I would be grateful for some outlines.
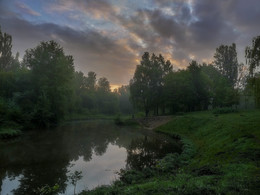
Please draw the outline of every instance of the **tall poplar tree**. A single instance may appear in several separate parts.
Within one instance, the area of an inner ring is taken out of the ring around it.
[[[234,42],[233,44],[229,46],[227,45],[222,45],[217,48],[214,57],[215,59],[213,63],[218,70],[219,70],[221,74],[228,78],[228,81],[229,79],[231,85],[234,86],[237,80],[238,72],[238,64],[236,48],[236,44]]]
[[[246,47],[245,54],[245,55],[247,62],[249,65],[250,78],[248,84],[249,82],[249,86],[253,89],[255,98],[255,103],[258,108],[260,108],[260,76],[259,72],[255,72],[256,68],[259,67],[260,63],[260,36],[256,36],[258,37],[254,37],[252,41],[252,46],[250,47]]]
[[[2,33],[1,28],[0,29],[0,70],[7,70],[10,65],[11,65],[13,57],[12,59],[12,36],[6,33]]]

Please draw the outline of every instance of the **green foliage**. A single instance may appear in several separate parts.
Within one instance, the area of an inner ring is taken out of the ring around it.
[[[108,80],[106,79],[108,78],[103,77],[98,80],[98,84],[97,87],[98,91],[100,91],[104,93],[110,92],[110,84]]]
[[[0,97],[0,129],[1,127],[1,126],[6,128],[7,127],[8,127],[16,129],[18,128],[19,129],[21,128],[19,124],[23,123],[25,119],[19,106],[12,100],[5,99]]]
[[[57,184],[55,184],[55,185],[51,187],[48,185],[42,186],[44,187],[39,188],[36,190],[35,191],[36,194],[43,195],[54,195],[58,194],[58,193],[60,186]]]
[[[120,178],[120,181],[124,183],[124,185],[127,184],[134,184],[139,182],[145,178],[150,176],[150,174],[148,175],[146,174],[148,169],[149,168],[147,168],[142,171],[134,170],[123,170],[122,168],[118,174]]]
[[[187,71],[181,70],[183,71],[180,71],[168,74],[165,78],[165,86],[163,91],[164,97],[166,104],[170,109],[172,113],[180,111],[189,111],[189,109],[193,101],[194,96],[192,86],[192,84],[189,72]]]
[[[259,66],[260,62],[260,36],[257,36],[253,38],[252,42],[252,46],[250,47],[251,46],[246,47],[245,54],[246,59],[249,65],[249,70],[251,75],[253,75],[255,68]]]
[[[255,106],[258,108],[260,108],[260,76],[259,74],[255,74],[255,76],[248,79],[247,85],[246,88],[248,91],[251,91],[254,97],[255,102]]]
[[[119,106],[119,98],[122,96],[116,92],[111,92],[110,88],[110,84],[107,78],[103,77],[98,80],[98,83],[96,83],[96,73],[92,72],[89,72],[87,77],[81,72],[75,72],[73,80],[73,87],[74,91],[72,97],[71,112],[89,115],[104,114],[116,114],[119,109],[118,104]]]
[[[0,29],[0,71],[4,71],[8,70],[11,66],[13,58],[12,57],[12,39],[11,35],[10,35],[6,33],[2,33],[1,28]]]
[[[164,79],[165,84],[163,89],[163,93],[166,105],[170,109],[171,113],[178,112],[183,112],[201,110],[206,110],[210,107],[217,107],[230,106],[238,104],[239,98],[238,92],[230,85],[228,81],[217,69],[210,65],[199,65],[193,60],[187,70],[182,70],[168,74]]]
[[[137,126],[139,125],[137,121],[133,119],[128,116],[126,116],[124,117],[118,114],[114,119],[115,124],[117,125],[132,126]]]
[[[120,113],[125,114],[129,114],[133,113],[133,107],[130,101],[130,87],[126,85],[122,85],[122,86],[118,88],[115,92],[117,95],[118,96],[119,108]]]
[[[179,154],[175,153],[171,154],[169,154],[157,163],[156,168],[163,172],[168,173],[175,173],[182,164],[184,162],[182,162],[180,157]]]
[[[222,108],[217,108],[213,110],[213,114],[225,114],[229,113],[238,112],[238,110],[231,107],[224,107]]]
[[[108,114],[116,114],[118,111],[118,103],[117,94],[115,93],[110,92],[112,91],[102,90],[100,87],[97,91],[96,96],[97,105],[97,109],[99,113]]]
[[[220,72],[223,75],[227,78],[232,86],[234,86],[237,80],[238,70],[238,65],[236,48],[236,44],[234,43],[230,46],[226,45],[222,45],[217,48],[214,57],[215,59],[214,64]]]
[[[1,72],[0,70],[0,97],[9,98],[11,98],[13,94],[13,93],[16,89],[16,83],[15,78],[16,80],[15,76],[16,77],[15,73],[11,72]]]
[[[138,112],[133,116],[136,118],[141,118],[145,117],[145,113],[143,112]]]
[[[234,89],[226,77],[221,74],[216,68],[211,65],[205,66],[207,65],[203,65],[202,68],[202,72],[207,76],[208,86],[211,104],[213,108],[218,107],[225,107],[234,105],[238,104],[239,101],[239,97],[238,90]]]
[[[80,195],[100,195],[113,194],[117,194],[120,192],[115,189],[111,189],[111,187],[107,185],[102,185],[95,189],[95,191],[85,190],[80,193]]]
[[[67,105],[69,102],[71,91],[72,80],[74,69],[72,56],[67,56],[65,55],[62,47],[52,40],[48,42],[41,42],[37,47],[33,49],[27,50],[24,56],[23,61],[24,66],[28,67],[32,72],[31,82],[34,93],[34,102],[36,102],[35,108],[33,112],[34,113],[33,122],[41,124],[39,125],[47,126],[50,124],[54,124],[64,117],[67,111]]]
[[[192,61],[188,67],[187,70],[183,70],[171,73],[165,77],[164,96],[165,99],[172,112],[185,111],[190,111],[207,109],[209,103],[210,95],[209,97],[208,82],[207,78],[201,71],[201,67],[196,61]]]
[[[215,193],[234,193],[235,191],[239,193],[247,193],[254,192],[257,186],[256,184],[258,179],[254,176],[259,174],[259,168],[257,165],[260,159],[256,155],[260,150],[259,144],[257,143],[260,137],[258,129],[259,129],[260,125],[258,118],[260,114],[258,110],[253,112],[228,113],[217,117],[204,112],[191,114],[188,116],[179,117],[167,124],[159,128],[158,130],[172,134],[173,133],[178,133],[193,141],[193,143],[197,149],[195,155],[186,167],[187,171],[198,174],[205,172],[208,174],[210,173],[217,176],[212,177],[211,181],[217,181],[216,186]]]
[[[0,138],[4,139],[13,138],[21,135],[22,133],[20,130],[8,128],[2,128],[4,127],[0,128]]]
[[[77,183],[82,177],[82,172],[80,171],[75,171],[75,172],[70,174],[68,178],[73,186],[74,186],[74,195],[76,195],[76,187]]]
[[[121,117],[119,116],[121,115],[117,115],[115,119],[114,120],[115,124],[118,125],[123,125],[123,121]]]
[[[90,91],[94,91],[96,86],[96,80],[97,82],[96,77],[96,73],[91,71],[89,73],[88,71],[88,76],[86,78],[86,88]],[[110,88],[109,85],[108,88]]]
[[[157,115],[159,114],[159,106],[164,107],[162,100],[162,93],[163,79],[166,75],[172,71],[172,66],[169,60],[165,62],[164,58],[160,55],[157,57],[154,53],[151,57],[148,52],[145,52],[139,65],[137,65],[133,79],[130,81],[130,85],[131,99],[133,103],[136,108],[144,110],[147,117],[151,110],[154,110],[154,114]]]
[[[162,72],[164,65],[160,65],[158,60],[159,58],[154,55],[150,57],[149,53],[145,53],[142,58],[141,64],[137,66],[134,77],[130,82],[131,99],[135,107],[145,110],[146,117],[151,110],[155,110],[154,114],[157,115],[160,107],[164,114],[166,109],[170,113],[202,110],[206,110],[211,107],[218,107],[231,106],[239,103],[239,98],[238,91],[233,88],[235,81],[229,81],[229,75],[230,71],[237,72],[226,67],[226,61],[225,64],[222,68],[225,73],[221,74],[221,68],[217,69],[210,65],[199,65],[196,61],[192,61],[186,70],[180,70],[173,73],[170,68],[166,73]],[[232,45],[231,50],[234,52],[227,52],[227,55],[231,55],[230,60],[236,60],[232,58],[236,58],[235,45]],[[161,100],[157,102],[157,98]],[[224,67],[229,70],[224,70]],[[235,72],[233,76],[235,78]]]
[[[157,163],[155,167],[145,169],[141,171],[133,170],[124,170],[119,173],[121,179],[109,187],[107,186],[98,187],[92,191],[82,192],[82,194],[257,194],[259,191],[260,174],[259,161],[260,147],[259,143],[260,135],[259,133],[260,123],[259,119],[260,115],[259,111],[229,113],[215,117],[211,112],[197,112],[175,117],[168,123],[156,129],[156,131],[165,133],[175,138],[181,137],[183,151],[180,155],[176,154],[169,154]]]

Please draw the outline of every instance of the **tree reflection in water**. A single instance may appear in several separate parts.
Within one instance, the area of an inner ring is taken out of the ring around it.
[[[130,145],[128,149],[127,150],[127,158],[126,162],[127,162],[126,166],[128,169],[132,169],[141,170],[146,167],[150,167],[156,164],[156,161],[163,158],[167,153],[175,153],[173,152],[180,153],[181,151],[180,143],[179,145],[176,139],[175,143],[173,140],[162,140],[145,136],[144,138],[140,138],[132,140]]]
[[[97,156],[101,156],[106,153],[108,146],[114,145],[119,148],[125,148],[125,150],[117,150],[124,153],[121,157],[127,153],[126,162],[123,158],[118,170],[124,167],[124,162],[127,168],[141,169],[144,167],[154,165],[155,161],[161,158],[168,152],[180,151],[178,144],[162,139],[156,139],[149,135],[144,134],[140,129],[136,129],[124,127],[115,126],[112,121],[89,121],[85,122],[81,122],[68,124],[55,129],[43,131],[29,132],[19,139],[9,142],[4,143],[0,140],[0,194],[4,193],[4,189],[12,187],[14,189],[13,194],[17,195],[30,194],[37,194],[34,190],[45,185],[53,186],[56,184],[60,185],[59,193],[65,193],[69,186],[67,179],[72,162],[77,162],[82,157],[84,163],[91,162],[93,155]],[[20,183],[9,181],[7,178],[15,178]],[[92,173],[92,177],[95,174],[103,174],[99,171],[98,173]],[[114,153],[112,158],[120,155]],[[3,185],[3,181],[7,181],[7,183]],[[116,162],[119,160],[112,159]]]

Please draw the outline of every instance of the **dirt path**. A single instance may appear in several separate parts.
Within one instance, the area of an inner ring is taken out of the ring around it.
[[[164,124],[168,122],[172,119],[172,116],[153,116],[155,117],[150,117],[140,118],[136,119],[137,122],[146,129],[148,129],[152,130],[158,127],[159,126]]]

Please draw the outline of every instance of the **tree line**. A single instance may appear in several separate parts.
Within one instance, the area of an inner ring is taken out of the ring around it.
[[[205,110],[213,108],[234,106],[238,104],[241,94],[250,93],[254,95],[256,105],[260,107],[260,80],[257,71],[260,59],[260,36],[253,38],[252,45],[246,48],[245,54],[249,70],[244,87],[238,89],[238,71],[243,65],[239,64],[237,58],[236,45],[222,45],[217,48],[214,57],[214,61],[210,64],[200,64],[195,61],[191,61],[187,69],[174,71],[170,60],[165,60],[162,55],[149,54],[145,52],[136,68],[134,75],[128,86],[122,86],[112,92],[107,78],[103,77],[97,79],[96,73],[91,71],[86,75],[79,71],[75,71],[73,57],[65,54],[63,49],[56,41],[41,42],[34,48],[26,50],[25,54],[20,61],[18,52],[14,57],[12,51],[12,36],[2,32],[0,28],[0,126],[14,126],[21,127],[48,126],[56,124],[67,116],[73,114],[91,115],[96,114],[130,114],[143,111],[146,116],[151,115],[170,114],[178,112],[185,112]]]
[[[185,112],[206,110],[210,109],[235,106],[239,104],[240,96],[250,92],[250,95],[254,96],[256,106],[260,107],[260,79],[256,69],[259,65],[260,59],[260,36],[254,38],[252,46],[246,48],[246,58],[249,66],[250,74],[246,75],[246,83],[242,83],[242,88],[237,87],[242,80],[238,78],[238,70],[243,68],[240,66],[246,67],[242,64],[239,64],[237,59],[236,44],[228,45],[222,45],[217,48],[214,57],[214,61],[209,64],[204,63],[202,64],[192,60],[187,69],[174,71],[169,60],[166,61],[162,55],[157,56],[154,54],[150,55],[147,51],[143,55],[139,65],[137,65],[133,78],[130,82],[130,97],[135,109],[144,111],[146,116],[151,115],[166,114],[170,114],[178,112]]]
[[[30,127],[41,126],[45,127],[56,124],[70,114],[110,114],[123,113],[128,114],[132,112],[132,107],[129,100],[129,87],[123,86],[112,92],[110,88],[110,84],[107,78],[103,77],[97,79],[96,73],[90,71],[86,77],[81,71],[75,71],[74,66],[73,57],[65,54],[62,47],[54,41],[42,42],[34,48],[26,50],[23,60],[19,62],[19,53],[14,57],[12,54],[12,36],[1,32],[0,28],[0,126]]]

